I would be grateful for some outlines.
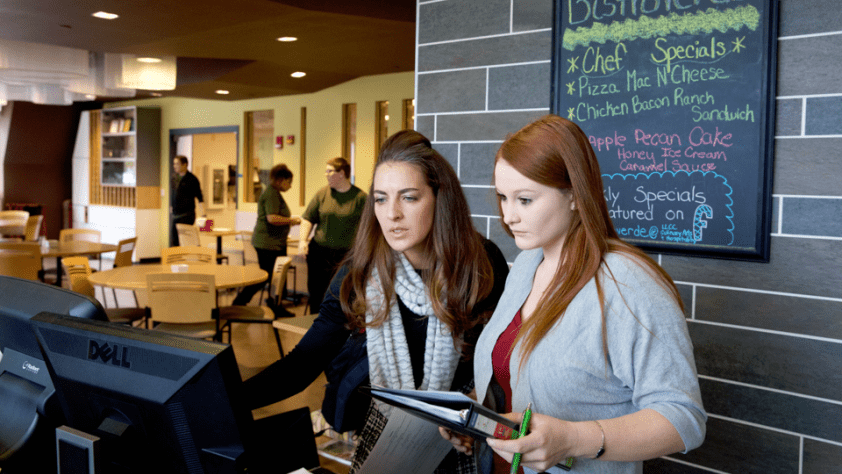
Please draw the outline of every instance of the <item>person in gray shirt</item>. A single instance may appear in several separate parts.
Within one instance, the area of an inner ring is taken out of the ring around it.
[[[498,307],[478,340],[474,360],[476,399],[517,422],[530,401],[533,412],[527,436],[514,440],[489,439],[480,455],[493,472],[507,472],[515,453],[520,453],[524,472],[564,473],[559,463],[573,462],[573,472],[639,474],[644,460],[696,448],[704,441],[706,416],[702,403],[692,346],[678,291],[670,276],[642,251],[620,240],[608,215],[598,163],[586,135],[576,124],[551,114],[523,128],[505,141],[495,157],[494,180],[503,227],[523,252],[515,260]],[[472,440],[441,432],[463,452],[472,450]]]

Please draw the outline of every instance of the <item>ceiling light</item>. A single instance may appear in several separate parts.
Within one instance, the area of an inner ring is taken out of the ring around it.
[[[136,59],[138,62],[149,63],[158,63],[162,62],[162,59],[158,58],[150,57],[139,57]]]
[[[281,37],[277,38],[277,41],[282,42],[292,42],[297,41],[297,37],[285,36],[286,37]]]
[[[176,56],[162,56],[160,62],[151,63],[138,61],[138,57],[130,54],[113,54],[105,53],[105,66],[106,88],[122,88],[152,90],[174,90],[176,86]]]
[[[98,12],[92,14],[92,16],[103,19],[113,20],[119,17],[119,15],[102,11],[98,11]]]
[[[306,72],[302,72],[298,71],[300,72],[295,72],[290,75],[295,78],[300,78],[306,76]]]
[[[226,95],[230,93],[229,92],[228,90],[216,90],[215,92],[218,94],[222,95]]]
[[[163,94],[156,92],[152,92],[149,94],[153,97],[162,97]]]

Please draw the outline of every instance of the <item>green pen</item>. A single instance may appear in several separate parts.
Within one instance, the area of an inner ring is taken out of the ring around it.
[[[517,439],[522,437],[526,435],[528,430],[528,425],[530,421],[532,412],[531,411],[531,402],[529,402],[523,414],[522,422],[520,426],[520,432],[512,432],[512,439]],[[513,459],[510,470],[510,474],[516,474],[521,460],[521,453],[515,453]]]
[[[532,414],[531,407],[531,402],[529,402],[523,414],[522,422],[520,426],[520,432],[512,432],[511,439],[517,439],[527,435],[528,427]],[[510,474],[516,474],[521,460],[522,453],[515,453],[511,465]],[[560,468],[566,471],[571,471],[574,460],[574,457],[568,457],[561,463],[556,464],[556,467]]]

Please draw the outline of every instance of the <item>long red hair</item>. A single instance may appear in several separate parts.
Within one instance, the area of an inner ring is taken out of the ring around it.
[[[555,115],[547,115],[523,128],[508,138],[499,149],[494,162],[504,160],[524,176],[538,183],[563,190],[571,190],[576,208],[567,234],[553,281],[539,301],[534,314],[525,320],[515,342],[523,341],[523,363],[534,350],[545,334],[560,321],[570,303],[588,282],[595,277],[605,261],[605,255],[611,252],[623,253],[633,259],[671,293],[678,304],[682,305],[678,291],[670,276],[644,252],[620,240],[608,213],[598,161],[585,133],[573,122]],[[595,278],[601,308],[603,349],[607,361],[607,336],[605,320],[604,294],[601,279]],[[513,236],[508,226],[503,222],[504,231]]]

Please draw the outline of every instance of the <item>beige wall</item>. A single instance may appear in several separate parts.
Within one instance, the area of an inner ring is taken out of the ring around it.
[[[293,186],[284,196],[293,214],[300,214],[306,205],[299,205],[300,178],[299,173],[301,107],[307,107],[306,181],[305,194],[307,199],[326,184],[324,176],[325,160],[341,155],[341,120],[343,103],[357,103],[357,130],[356,185],[367,191],[371,183],[374,159],[375,102],[386,100],[390,101],[390,115],[395,126],[389,129],[390,134],[399,130],[402,100],[414,98],[414,72],[363,77],[311,94],[238,101],[220,101],[174,98],[150,99],[112,103],[109,107],[132,105],[161,107],[162,115],[161,138],[161,171],[164,194],[161,198],[161,209],[168,209],[169,189],[166,180],[171,165],[169,157],[169,133],[171,129],[226,126],[236,125],[240,127],[238,150],[238,169],[242,174],[244,115],[247,111],[274,110],[274,135],[295,135],[295,145],[284,145],[283,149],[274,149],[274,162],[287,164],[295,175]],[[238,192],[238,210],[255,212],[255,203],[242,203],[244,192]],[[163,212],[161,229],[168,229],[167,216]],[[241,176],[238,180],[238,187],[242,191],[243,181]],[[161,235],[162,247],[167,241],[167,236]]]

